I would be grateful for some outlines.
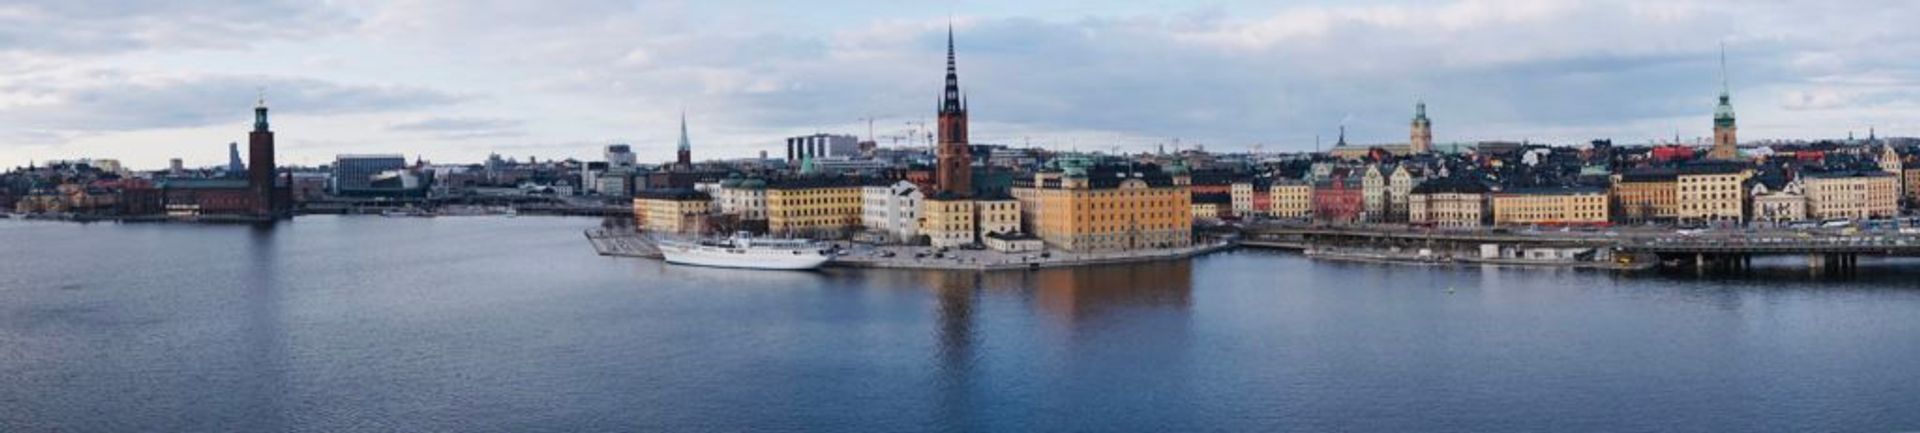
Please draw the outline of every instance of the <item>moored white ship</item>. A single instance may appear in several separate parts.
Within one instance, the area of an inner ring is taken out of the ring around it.
[[[670,263],[701,266],[746,269],[801,270],[818,268],[832,259],[833,254],[816,242],[804,240],[755,239],[742,234],[730,238],[694,241],[657,240],[656,244],[664,259]]]

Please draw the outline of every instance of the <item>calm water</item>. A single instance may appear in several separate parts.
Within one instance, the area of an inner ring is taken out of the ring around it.
[[[579,232],[596,220],[552,218],[453,218],[427,219],[306,217],[270,230],[236,226],[74,224],[0,221],[0,431],[1112,431],[1710,431],[1871,431],[1920,430],[1920,273],[1884,271],[1881,277],[1822,283],[1789,270],[1764,278],[1623,277],[1588,272],[1410,267],[1312,262],[1287,254],[1242,251],[1175,263],[1002,274],[850,271],[803,273],[723,271],[594,256]]]

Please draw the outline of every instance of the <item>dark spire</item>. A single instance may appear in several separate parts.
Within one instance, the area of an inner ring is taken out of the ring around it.
[[[941,106],[941,113],[955,113],[964,112],[965,109],[961,99],[957,75],[957,66],[952,25],[949,22],[948,31],[948,51],[947,66],[945,78],[945,86]]]

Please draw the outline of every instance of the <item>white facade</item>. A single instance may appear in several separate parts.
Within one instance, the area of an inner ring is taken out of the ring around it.
[[[721,214],[737,215],[743,220],[767,220],[767,195],[764,182],[757,180],[748,180],[735,185],[722,184],[712,193],[717,211]]]
[[[632,167],[636,165],[637,161],[637,157],[631,150],[631,146],[624,144],[612,144],[605,147],[604,155],[606,162],[612,167]]]
[[[863,201],[862,224],[869,230],[887,234],[891,241],[900,242],[912,239],[918,236],[924,195],[912,182],[900,181],[888,186],[868,186],[863,188]]]
[[[850,135],[815,134],[806,136],[791,137],[786,140],[787,159],[790,164],[797,164],[804,159],[819,159],[838,158],[843,159],[861,156],[857,137]]]

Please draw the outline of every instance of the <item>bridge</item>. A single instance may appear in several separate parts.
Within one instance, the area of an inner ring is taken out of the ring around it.
[[[1387,225],[1365,226],[1309,226],[1255,225],[1242,229],[1243,244],[1258,247],[1304,249],[1319,246],[1426,248],[1468,250],[1488,244],[1517,248],[1592,248],[1610,250],[1615,256],[1636,257],[1656,257],[1664,264],[1683,265],[1689,263],[1698,268],[1725,271],[1743,271],[1750,268],[1754,256],[1805,256],[1810,267],[1851,273],[1857,266],[1859,256],[1920,256],[1920,234],[1885,232],[1864,232],[1852,233],[1830,230],[1788,230],[1776,229],[1710,232],[1693,235],[1681,235],[1672,231],[1637,228],[1608,231],[1514,231],[1498,229],[1438,230]]]

